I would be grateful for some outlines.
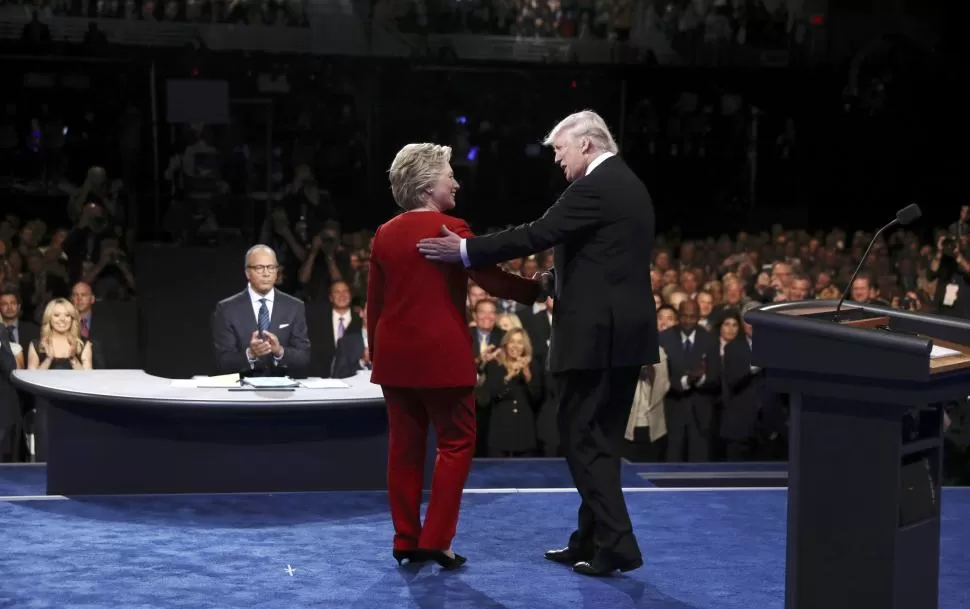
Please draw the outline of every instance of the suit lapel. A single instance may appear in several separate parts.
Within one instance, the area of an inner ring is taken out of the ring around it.
[[[283,313],[280,309],[284,306],[283,301],[280,297],[280,293],[278,290],[274,290],[274,300],[271,314],[270,325],[270,332],[276,333],[278,329],[279,320],[283,318]]]

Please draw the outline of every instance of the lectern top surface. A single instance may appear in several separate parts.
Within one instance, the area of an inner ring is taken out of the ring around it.
[[[85,371],[63,370],[18,370],[14,372],[15,382],[23,389],[50,398],[72,399],[85,402],[137,404],[143,406],[199,406],[256,408],[280,406],[285,407],[304,407],[383,402],[383,395],[380,386],[372,384],[368,371],[344,380],[349,386],[344,388],[311,389],[299,388],[288,391],[233,391],[223,388],[202,388],[173,386],[171,379],[153,376],[139,370],[97,370]]]

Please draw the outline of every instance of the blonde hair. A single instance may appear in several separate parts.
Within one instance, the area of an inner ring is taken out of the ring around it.
[[[501,313],[496,320],[496,325],[505,332],[512,329],[522,329],[523,325],[521,320],[517,314],[511,313]],[[509,325],[509,328],[502,327],[503,321],[507,321]]]
[[[53,332],[51,325],[51,321],[55,308],[59,306],[64,307],[72,320],[72,324],[66,334],[66,338],[72,349],[79,357],[82,354],[84,346],[81,340],[80,331],[80,316],[77,310],[69,300],[62,298],[57,298],[50,301],[45,308],[42,318],[40,337],[38,348],[38,353],[43,353],[45,350],[43,346],[52,336]]]
[[[618,147],[603,118],[593,111],[586,110],[569,115],[562,120],[548,133],[543,142],[544,146],[553,146],[555,140],[564,133],[574,140],[578,140],[582,138],[587,138],[596,150],[603,152],[618,153]]]
[[[522,337],[523,343],[523,350],[522,357],[527,358],[531,360],[533,355],[533,347],[530,339],[526,331],[521,328],[513,328],[504,334],[500,344],[501,350],[497,356],[497,361],[508,371],[509,369],[507,361],[507,346],[513,336],[518,335]]]
[[[388,171],[391,190],[396,204],[404,210],[416,209],[422,205],[422,195],[435,184],[444,166],[450,162],[452,151],[451,147],[428,143],[412,143],[404,146],[396,155]]]

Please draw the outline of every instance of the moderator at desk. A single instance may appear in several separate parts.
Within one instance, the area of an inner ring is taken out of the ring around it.
[[[387,462],[387,420],[381,388],[370,383],[368,371],[345,380],[346,388],[234,391],[227,388],[192,387],[136,370],[55,371],[17,370],[12,381],[23,390],[47,399],[49,445],[47,467],[47,494],[55,495],[167,493],[273,492],[386,489]],[[427,460],[431,464],[436,454],[431,447]]]

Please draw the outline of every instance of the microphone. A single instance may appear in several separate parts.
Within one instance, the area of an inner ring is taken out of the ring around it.
[[[838,303],[833,316],[834,321],[839,322],[840,320],[839,314],[843,303],[851,291],[854,282],[868,257],[870,251],[881,234],[885,231],[897,225],[905,226],[913,222],[921,217],[921,210],[917,204],[911,204],[897,211],[895,219],[878,230],[873,237],[849,281]]]

